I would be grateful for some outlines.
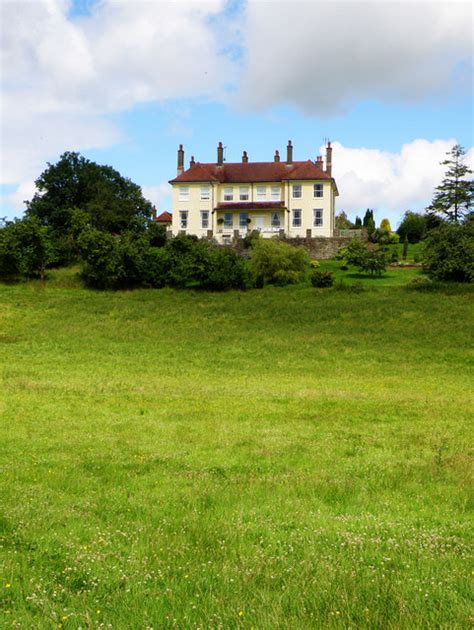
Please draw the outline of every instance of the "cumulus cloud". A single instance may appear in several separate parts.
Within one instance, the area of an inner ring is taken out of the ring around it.
[[[230,67],[222,55],[209,18],[223,10],[224,0],[164,2],[160,1],[122,2],[114,0],[103,0],[91,6],[91,14],[72,18],[70,14],[71,3],[65,0],[49,0],[33,1],[3,0],[0,4],[2,22],[1,65],[2,86],[0,183],[9,184],[29,180],[40,172],[46,161],[66,150],[81,150],[107,146],[119,140],[120,134],[116,126],[104,117],[108,114],[127,110],[140,103],[182,97],[199,97],[216,98],[231,75]]]
[[[156,207],[159,212],[163,211],[163,204],[166,202],[170,202],[170,186],[167,182],[163,182],[155,186],[142,186],[142,191],[145,198],[147,199]]]
[[[439,163],[446,159],[446,153],[457,143],[455,139],[428,141],[420,138],[410,143],[403,145],[398,153],[383,151],[374,149],[345,147],[339,142],[333,142],[333,174],[336,180],[340,194],[337,203],[338,210],[344,210],[352,215],[363,213],[367,207],[376,209],[378,221],[386,215],[393,220],[398,219],[402,210],[409,209],[417,211],[422,210],[430,203],[435,188],[440,182],[445,172],[445,167]],[[466,157],[466,163],[474,167],[474,149],[470,149]],[[321,147],[321,154],[324,155],[324,147]]]
[[[412,103],[431,95],[455,88],[469,89],[472,46],[472,6],[468,2],[345,2],[333,1],[317,2],[249,0],[246,10],[246,23],[243,31],[245,58],[239,101],[244,108],[264,108],[278,104],[295,104],[309,114],[330,115],[342,111],[358,100],[371,99]]]

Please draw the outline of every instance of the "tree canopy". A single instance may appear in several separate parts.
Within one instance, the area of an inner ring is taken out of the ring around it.
[[[111,167],[97,164],[74,152],[65,152],[56,164],[48,164],[47,168],[38,178],[35,183],[39,191],[27,205],[27,216],[36,218],[44,225],[48,225],[55,232],[64,234],[70,230],[79,209],[84,222],[97,229],[113,233],[120,233],[125,230],[142,229],[152,214],[152,204],[144,198],[140,187]]]
[[[465,178],[473,172],[464,162],[466,151],[461,145],[457,144],[447,153],[449,158],[440,163],[447,167],[445,175],[442,181],[436,190],[432,203],[428,206],[427,211],[436,215],[440,215],[450,221],[457,223],[461,222],[464,216],[466,216],[474,205],[474,181]]]

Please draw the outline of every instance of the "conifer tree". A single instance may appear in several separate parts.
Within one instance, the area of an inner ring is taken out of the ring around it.
[[[464,162],[466,150],[457,143],[447,154],[449,158],[440,163],[447,167],[444,178],[436,190],[432,203],[427,209],[429,213],[442,216],[452,222],[457,223],[461,222],[464,216],[469,213],[474,204],[474,182],[465,178],[473,172]]]

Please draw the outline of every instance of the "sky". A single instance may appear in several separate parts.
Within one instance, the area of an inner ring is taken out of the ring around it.
[[[339,189],[337,212],[344,210],[352,218],[373,207],[377,221],[387,216],[395,227],[406,210],[421,211],[428,205],[443,174],[442,160],[456,142],[466,147],[468,164],[474,164],[473,95],[473,8],[470,2],[408,1],[310,0],[172,0],[0,0],[1,19],[0,182],[0,217],[20,217],[35,192],[34,180],[65,151],[75,151],[100,164],[109,164],[142,187],[144,195],[156,205],[158,212],[171,209],[169,180],[176,176],[176,150],[183,143],[186,164],[193,154],[198,162],[215,162],[217,142],[223,141],[226,161],[240,161],[244,149],[252,161],[271,161],[277,148],[283,157],[288,139],[292,139],[295,160],[316,159],[329,138],[333,147],[333,173]]]

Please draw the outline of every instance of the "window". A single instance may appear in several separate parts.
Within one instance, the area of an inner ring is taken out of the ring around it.
[[[278,186],[272,186],[271,189],[271,196],[272,200],[280,200],[280,187]]]
[[[315,198],[319,198],[323,197],[323,185],[321,184],[314,184],[314,188],[313,195]]]
[[[185,201],[189,200],[189,187],[185,186],[187,187],[182,186],[179,190],[179,200],[181,201]]]
[[[200,199],[203,200],[209,200],[210,198],[210,187],[208,186],[202,186],[200,190]]]
[[[208,229],[209,227],[209,211],[201,211],[201,225],[202,229]]]
[[[266,187],[264,186],[257,186],[256,191],[257,200],[265,200],[266,198]]]
[[[239,197],[240,201],[248,201],[249,199],[249,188],[247,187],[240,187],[240,192]]]
[[[232,213],[225,213],[224,216],[224,227],[229,228],[229,227],[232,228],[233,226],[233,217]]]
[[[233,188],[229,187],[230,188],[224,188],[224,201],[232,201],[233,199]]]
[[[280,227],[280,214],[277,212],[273,212],[271,218],[271,226],[274,227]]]
[[[314,216],[313,225],[316,227],[322,227],[323,225],[323,209],[314,209],[313,212],[313,218]]]
[[[294,184],[292,187],[292,197],[295,198],[301,198],[302,196],[302,185],[300,184]]]
[[[239,220],[239,224],[240,228],[247,228],[248,222],[248,213],[240,213]]]
[[[188,212],[187,210],[185,211],[180,211],[180,228],[184,230],[186,230],[188,226]]]
[[[294,209],[293,212],[292,226],[295,227],[301,227],[301,209]]]

